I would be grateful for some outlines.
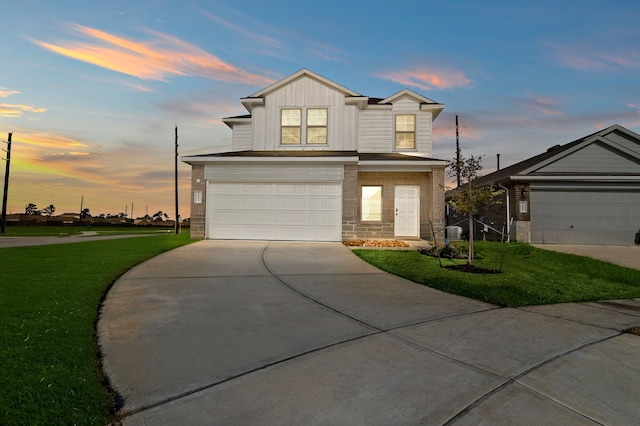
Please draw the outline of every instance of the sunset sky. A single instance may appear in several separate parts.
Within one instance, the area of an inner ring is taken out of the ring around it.
[[[433,158],[450,159],[455,155],[455,114],[459,115],[462,154],[484,155],[485,173],[495,170],[498,152],[503,167],[617,123],[640,134],[640,4],[637,0],[619,1],[490,1],[374,0],[276,1],[132,0],[122,1],[4,1],[0,9],[0,141],[13,134],[8,212],[22,213],[29,202],[43,208],[53,203],[58,213],[79,211],[81,202],[94,215],[134,211],[136,217],[165,210],[173,219],[174,125],[179,125],[179,156],[215,152],[230,144],[231,130],[220,119],[246,113],[239,100],[305,67],[343,86],[370,97],[387,97],[407,87],[447,106],[434,124]],[[180,215],[189,217],[189,165],[180,163]],[[0,162],[2,176],[6,165]]]

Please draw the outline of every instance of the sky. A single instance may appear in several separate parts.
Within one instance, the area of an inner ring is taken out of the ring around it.
[[[137,217],[162,211],[174,218],[174,134],[178,125],[179,157],[221,151],[231,144],[231,131],[220,119],[247,113],[240,100],[305,67],[364,96],[384,98],[408,88],[446,106],[433,125],[433,158],[451,160],[455,155],[455,116],[459,117],[459,133],[462,155],[483,155],[484,174],[495,170],[497,153],[502,168],[617,123],[640,134],[640,3],[636,0],[447,1],[421,0],[326,0],[321,2],[293,0],[138,0],[134,1],[24,0],[3,2],[0,11],[0,141],[13,134],[7,213],[23,213],[27,204],[34,203],[41,209],[53,204],[57,214],[89,208],[92,215],[126,213]],[[190,165],[179,162],[179,209],[181,217],[189,217]]]

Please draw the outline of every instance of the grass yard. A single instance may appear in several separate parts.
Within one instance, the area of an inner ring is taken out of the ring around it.
[[[174,227],[145,227],[123,226],[74,226],[68,225],[66,226],[6,226],[6,234],[0,234],[0,237],[32,237],[37,236],[60,237],[64,237],[72,235],[79,235],[85,232],[95,232],[99,235],[147,234],[150,233],[165,233],[169,230],[173,231]]]
[[[110,422],[114,405],[113,397],[105,391],[104,379],[99,361],[95,330],[99,306],[109,287],[121,274],[140,262],[163,252],[191,242],[188,231],[178,235],[170,234],[147,237],[41,246],[0,249],[0,378],[0,425],[68,425],[79,424],[104,425]]]
[[[501,274],[474,274],[439,268],[438,259],[420,254],[416,251],[366,250],[354,250],[355,254],[380,269],[439,290],[502,306],[517,307],[533,305],[635,298],[640,297],[640,270],[631,269],[584,257],[538,249],[527,244],[517,243],[504,244],[489,242],[475,242],[476,265],[491,269],[498,269],[503,251],[506,247],[503,270]],[[467,262],[464,260],[452,260],[442,259],[443,265]]]

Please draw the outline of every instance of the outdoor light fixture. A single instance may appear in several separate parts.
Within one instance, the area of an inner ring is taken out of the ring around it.
[[[521,198],[524,199],[525,199],[527,194],[527,190],[524,188],[522,188],[521,191]]]

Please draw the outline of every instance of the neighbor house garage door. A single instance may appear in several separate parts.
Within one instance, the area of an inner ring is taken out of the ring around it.
[[[634,236],[640,227],[640,193],[636,192],[608,191],[587,191],[531,190],[531,238],[533,243],[584,244],[634,245]]]
[[[245,182],[227,183],[209,182],[207,193],[207,216],[208,238],[221,239],[293,240],[306,241],[341,241],[342,194],[341,183],[283,183],[271,182],[267,183]]]

